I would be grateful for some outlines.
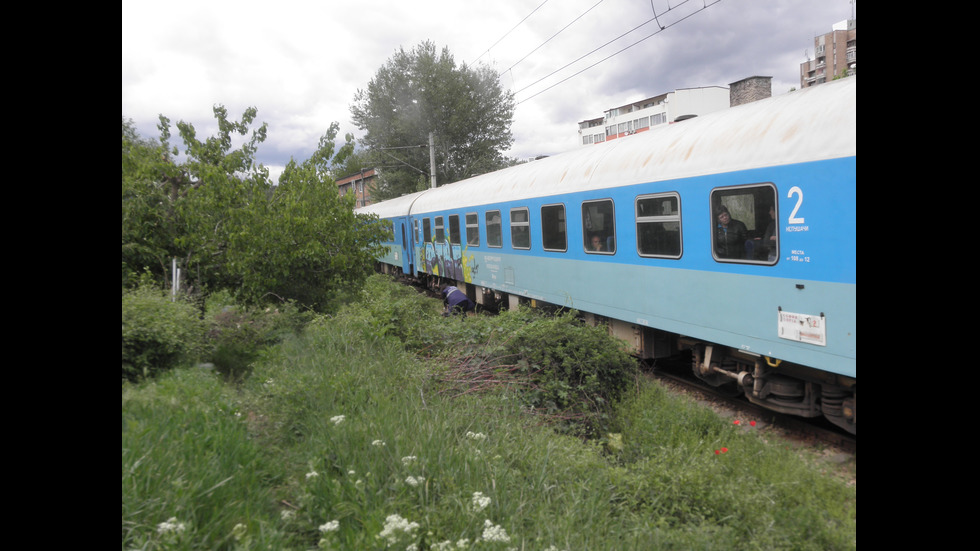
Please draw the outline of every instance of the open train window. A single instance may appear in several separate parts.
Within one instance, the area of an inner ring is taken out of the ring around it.
[[[592,254],[614,254],[616,250],[616,240],[614,206],[612,199],[582,202],[582,215],[584,246],[586,252]]]
[[[460,234],[460,230],[459,215],[449,215],[449,240],[451,244],[457,245],[461,243]]]
[[[427,243],[431,242],[432,238],[431,226],[431,222],[429,218],[423,218],[423,243]]]
[[[776,190],[772,183],[755,184],[712,189],[710,199],[711,211],[712,254],[716,261],[774,265],[779,257]]]
[[[525,207],[519,208],[511,209],[510,214],[510,224],[512,243],[512,247],[516,249],[530,249],[530,235],[529,210]]]
[[[543,249],[550,251],[558,251],[563,252],[567,250],[566,224],[565,209],[563,204],[543,206],[541,210],[541,218]]]
[[[440,243],[445,243],[445,233],[443,217],[441,216],[437,216],[434,223],[435,231],[435,242]]]
[[[480,238],[478,222],[478,213],[467,213],[465,216],[466,229],[467,245],[472,246],[480,246]]]
[[[493,247],[502,247],[502,223],[500,211],[494,210],[496,211],[488,211],[485,213],[487,237],[488,246]]]
[[[678,194],[674,192],[641,196],[637,197],[635,202],[637,241],[637,248],[639,256],[648,257],[679,258],[682,253],[680,199]]]

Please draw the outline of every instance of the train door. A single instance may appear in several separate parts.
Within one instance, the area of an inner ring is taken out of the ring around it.
[[[403,220],[400,224],[400,228],[402,240],[402,267],[403,273],[410,275],[414,275],[414,255],[413,232],[411,231],[406,232],[405,223]]]

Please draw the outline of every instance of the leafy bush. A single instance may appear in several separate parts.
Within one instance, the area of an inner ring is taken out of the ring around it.
[[[308,311],[301,311],[294,302],[286,302],[281,305],[250,309],[236,304],[228,291],[218,291],[207,298],[205,306],[205,315],[208,326],[207,336],[210,348],[209,358],[219,372],[232,378],[240,379],[249,372],[251,364],[260,354],[263,348],[281,341],[286,335],[298,333],[310,319],[311,315]]]
[[[122,378],[134,380],[170,369],[182,363],[197,360],[204,348],[205,338],[205,326],[195,306],[182,300],[172,301],[163,290],[151,285],[144,284],[135,289],[122,291]]]
[[[373,332],[380,337],[393,337],[402,341],[408,349],[417,350],[428,342],[429,321],[440,319],[438,303],[415,290],[411,287],[395,283],[390,276],[375,274],[367,278],[361,293],[360,301],[341,310],[343,315],[359,317],[373,328]]]
[[[552,316],[538,315],[530,318],[530,322],[513,335],[505,349],[519,358],[517,367],[534,381],[534,387],[524,395],[532,407],[542,409],[550,413],[587,421],[575,424],[575,428],[591,434],[604,426],[610,407],[634,381],[637,370],[636,361],[619,341],[610,335],[605,326],[591,326],[578,319],[575,311],[566,311]]]

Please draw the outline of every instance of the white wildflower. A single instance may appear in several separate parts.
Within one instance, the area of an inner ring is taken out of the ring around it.
[[[165,522],[158,524],[157,531],[159,534],[182,533],[186,527],[184,523],[178,523],[176,517],[172,517]]]
[[[449,540],[445,540],[445,541],[433,544],[431,547],[432,550],[437,551],[450,551],[453,543]]]
[[[488,518],[485,522],[484,530],[481,538],[486,541],[501,542],[509,542],[510,538],[507,534],[505,529],[501,526],[495,526]]]
[[[475,440],[485,440],[487,436],[483,433],[475,433],[471,431],[466,432],[466,437]]]
[[[407,546],[405,551],[418,551],[418,547],[416,542],[415,544],[414,542]]]
[[[318,474],[315,470],[305,474],[307,480],[308,479],[315,478],[319,476],[319,472]]]
[[[458,540],[456,544],[457,548],[462,549],[468,548],[470,540],[467,538],[463,538],[459,540]]]
[[[339,529],[339,520],[333,520],[322,525],[318,528],[320,532],[325,533],[333,532]]]
[[[291,510],[282,510],[280,515],[283,521],[287,521],[291,520],[295,518],[295,512]]]
[[[354,470],[349,470],[348,473],[348,475],[352,476],[356,474],[356,471]]]
[[[247,525],[239,523],[233,527],[232,534],[236,541],[241,541],[243,537],[245,537],[247,533]]]
[[[371,445],[377,447],[382,447],[386,445],[386,443],[384,441],[380,440],[374,440]]]
[[[345,419],[345,415],[338,415],[330,418],[330,420],[334,425],[338,425],[344,421]]]
[[[396,514],[387,516],[382,532],[376,538],[387,540],[389,544],[394,545],[398,540],[401,532],[410,535],[419,528],[419,524],[415,522],[410,522]]]
[[[486,508],[491,502],[491,498],[482,494],[482,492],[474,492],[472,498],[471,504],[474,511],[479,512]]]
[[[417,456],[406,456],[401,459],[404,465],[408,466],[408,465],[417,460]]]
[[[357,479],[354,484],[356,489],[361,490],[364,488],[364,483],[362,479]]]
[[[420,477],[408,476],[404,481],[411,486],[416,487],[423,482],[426,478],[419,476]]]

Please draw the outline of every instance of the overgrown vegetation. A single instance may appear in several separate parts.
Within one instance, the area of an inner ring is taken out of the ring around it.
[[[778,441],[670,394],[618,362],[618,346],[600,331],[581,325],[571,313],[548,317],[521,310],[496,317],[442,318],[438,302],[379,276],[371,277],[360,300],[334,315],[309,319],[301,333],[272,322],[259,335],[277,335],[255,350],[232,383],[218,373],[184,364],[137,383],[122,383],[122,548],[127,549],[532,549],[536,550],[621,549],[855,549],[855,489],[820,470]],[[208,319],[220,318],[226,329],[249,321],[245,310],[217,301],[207,307]]]

